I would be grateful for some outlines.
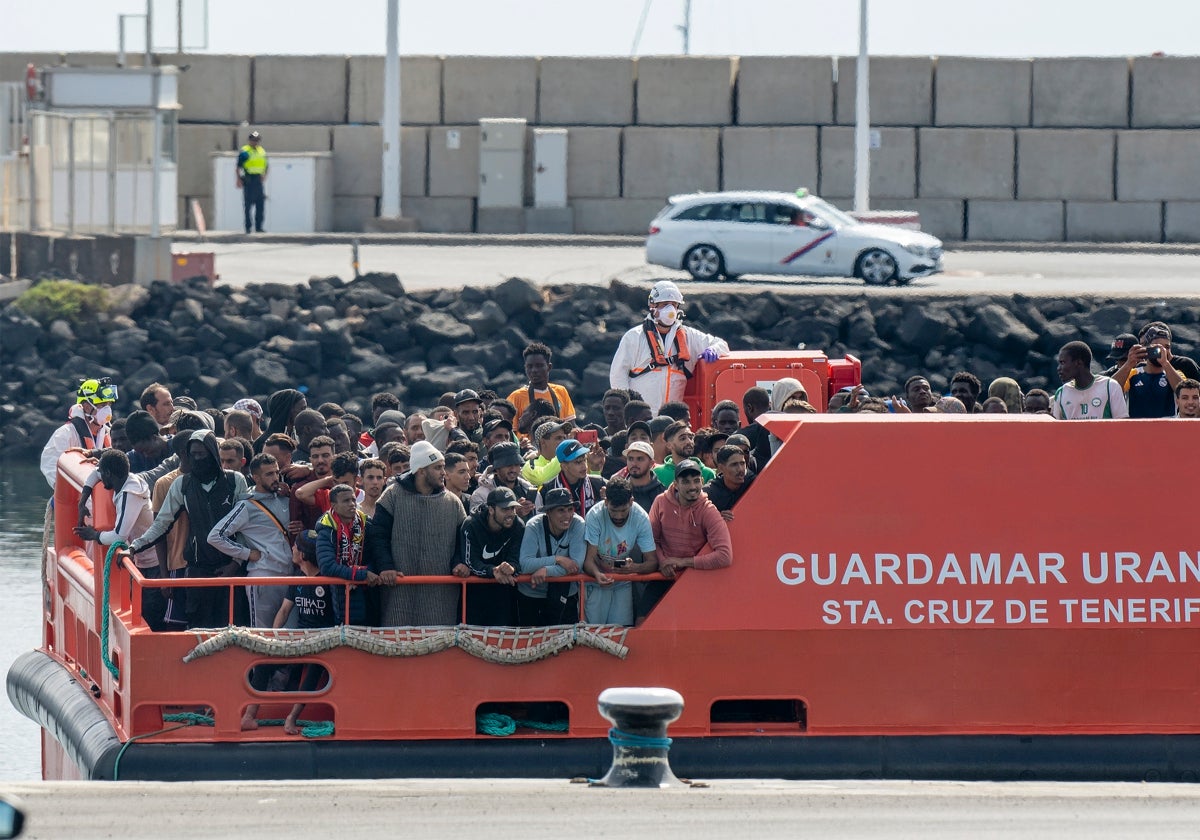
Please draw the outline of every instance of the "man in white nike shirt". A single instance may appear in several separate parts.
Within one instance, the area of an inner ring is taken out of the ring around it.
[[[497,583],[489,585],[482,584],[467,587],[466,620],[468,624],[490,626],[512,626],[516,624],[516,602],[515,575],[519,566],[519,552],[525,529],[517,516],[519,503],[512,489],[499,486],[488,494],[485,505],[481,506],[463,522],[459,544],[459,553],[452,571],[458,577],[493,578]]]
[[[1129,410],[1122,387],[1114,380],[1108,377],[1091,373],[1092,354],[1088,345],[1081,341],[1072,341],[1063,346],[1058,355],[1057,372],[1063,384],[1055,393],[1051,403],[1051,414],[1057,419],[1075,420],[1122,419],[1129,417]]]

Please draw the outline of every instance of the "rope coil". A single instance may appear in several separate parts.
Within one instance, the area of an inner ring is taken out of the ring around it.
[[[614,727],[609,730],[608,736],[611,743],[616,747],[669,750],[673,740],[668,737],[655,737],[639,735],[622,731]]]

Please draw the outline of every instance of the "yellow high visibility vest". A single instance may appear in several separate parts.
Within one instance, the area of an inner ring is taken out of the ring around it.
[[[268,167],[266,150],[261,145],[257,146],[246,145],[240,150],[248,155],[242,167],[246,175],[261,175],[265,173]]]

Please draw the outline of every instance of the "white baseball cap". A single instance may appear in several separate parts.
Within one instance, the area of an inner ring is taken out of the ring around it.
[[[635,441],[628,444],[623,453],[626,457],[632,452],[639,452],[648,456],[653,462],[655,455],[654,449],[651,444],[645,441]]]

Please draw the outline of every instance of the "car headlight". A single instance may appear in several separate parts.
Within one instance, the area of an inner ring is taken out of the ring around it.
[[[923,245],[914,243],[904,246],[907,251],[916,256],[921,257],[925,257],[929,250]]]

